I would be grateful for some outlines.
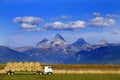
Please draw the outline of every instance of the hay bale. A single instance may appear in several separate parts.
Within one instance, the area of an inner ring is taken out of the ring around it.
[[[12,67],[13,65],[13,63],[12,62],[8,62],[7,65],[8,67]]]
[[[17,68],[18,67],[23,67],[23,62],[18,62]]]
[[[35,66],[34,62],[30,62],[29,65],[30,67],[34,67]]]
[[[36,68],[35,67],[31,67],[31,71],[36,71]]]
[[[23,62],[25,63],[21,62],[15,62],[11,63],[13,62],[8,62],[6,67],[5,68],[4,67],[5,71],[10,71],[8,70],[15,71],[42,71],[43,69],[43,68],[40,64],[40,62]]]
[[[28,62],[24,62],[23,65],[25,67],[29,67],[29,63]]]
[[[39,67],[40,66],[40,62],[35,62],[35,67]]]
[[[26,71],[26,68],[25,67],[21,67],[20,70],[21,71]]]
[[[43,71],[43,67],[41,66],[37,67],[36,66],[36,71]]]
[[[21,71],[19,67],[17,67],[16,66],[15,71]]]
[[[12,67],[11,66],[10,71],[14,71],[12,72],[16,71],[15,68],[16,67]]]
[[[4,69],[5,71],[9,71],[10,69],[10,68],[6,66]]]
[[[32,71],[31,67],[27,67],[27,71]]]
[[[13,62],[13,66],[16,67],[17,67],[18,63],[17,62]]]
[[[16,71],[15,67],[9,67],[7,66],[3,69],[6,71]]]

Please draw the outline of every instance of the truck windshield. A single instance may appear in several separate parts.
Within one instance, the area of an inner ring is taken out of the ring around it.
[[[50,69],[53,67],[48,67]]]

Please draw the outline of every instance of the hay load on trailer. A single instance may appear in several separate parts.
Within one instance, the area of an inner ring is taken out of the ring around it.
[[[12,75],[16,72],[33,72],[37,75],[48,74],[52,74],[52,67],[50,66],[44,66],[44,69],[40,64],[40,62],[15,62],[11,63],[13,62],[8,62],[5,68],[4,69],[7,73],[8,75]]]

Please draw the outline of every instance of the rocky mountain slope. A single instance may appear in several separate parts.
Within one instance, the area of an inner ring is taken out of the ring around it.
[[[90,44],[85,41],[84,39],[80,38],[73,43],[72,44],[68,44],[68,43],[61,35],[57,34],[56,34],[53,40],[51,41],[47,39],[43,39],[43,40],[38,42],[35,47],[26,46],[13,49],[8,47],[2,46],[0,46],[0,63],[5,63],[9,61],[40,61],[42,63],[64,63],[66,64],[71,63],[71,64],[73,63],[78,64],[76,63],[89,64],[120,64],[120,44],[111,44],[104,40],[101,40],[100,43],[93,45]]]

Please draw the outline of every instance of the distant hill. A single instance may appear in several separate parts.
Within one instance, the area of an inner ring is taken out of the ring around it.
[[[77,58],[79,58],[78,62],[81,63],[85,63],[92,64],[90,63],[101,64],[120,64],[120,45],[109,44],[109,45],[99,47],[99,48],[93,50],[87,51],[80,51],[76,53],[75,54]]]
[[[11,49],[4,46],[0,46],[0,63],[5,63],[11,61],[13,62],[18,61],[29,61],[34,60],[34,59],[25,54],[23,54],[14,50]]]

